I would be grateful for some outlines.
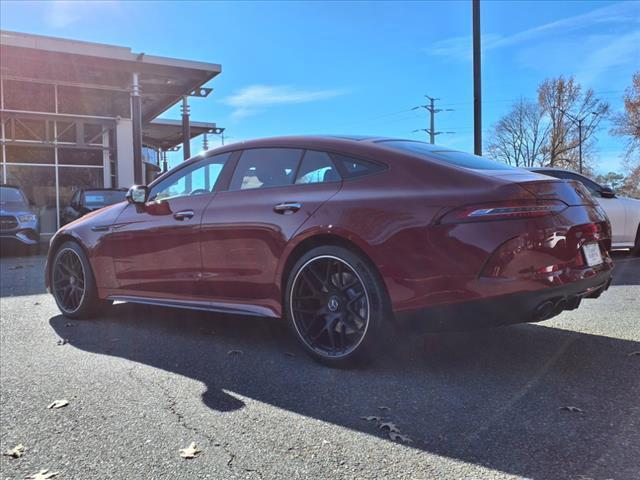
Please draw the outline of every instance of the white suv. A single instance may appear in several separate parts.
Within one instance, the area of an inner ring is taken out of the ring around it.
[[[640,254],[640,200],[616,196],[615,192],[609,187],[600,185],[594,181],[578,173],[560,169],[539,167],[528,169],[534,172],[562,179],[575,180],[583,184],[605,211],[610,220],[612,231],[612,248],[630,248],[636,255]]]

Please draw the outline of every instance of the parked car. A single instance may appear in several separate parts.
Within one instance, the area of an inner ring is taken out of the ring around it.
[[[101,311],[112,300],[286,318],[295,336],[310,355],[327,364],[341,364],[375,354],[394,327],[439,330],[545,320],[605,291],[611,282],[610,226],[605,214],[582,185],[499,164],[483,158],[416,141],[383,138],[302,136],[255,140],[221,147],[191,159],[145,186],[132,186],[125,202],[91,213],[68,227],[61,228],[51,241],[46,270],[46,282],[64,316],[83,319]]]
[[[610,187],[601,185],[586,176],[570,171],[561,169],[536,167],[529,170],[539,173],[562,179],[575,180],[584,185],[606,213],[611,223],[612,233],[612,248],[629,248],[636,255],[640,255],[640,200],[618,196]]]
[[[31,247],[39,245],[40,234],[39,219],[36,211],[30,204],[20,187],[4,184],[0,186],[0,239],[7,240]]]
[[[61,222],[63,225],[71,222],[90,212],[125,200],[127,189],[102,188],[94,189],[81,189],[76,191],[72,197],[68,206],[62,211]]]

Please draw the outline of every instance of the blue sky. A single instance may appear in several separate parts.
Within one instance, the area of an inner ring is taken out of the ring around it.
[[[135,51],[222,64],[223,73],[209,84],[215,89],[210,98],[192,100],[192,118],[226,127],[229,141],[283,134],[356,133],[422,138],[427,134],[411,132],[427,126],[426,111],[409,109],[424,102],[423,94],[441,98],[440,106],[455,110],[438,114],[436,129],[456,132],[438,137],[438,143],[471,152],[473,145],[471,45],[471,1],[429,2],[159,2],[146,1],[92,2],[61,1],[47,2],[14,2],[3,0],[0,4],[0,26],[5,29],[127,46]],[[640,2],[560,1],[483,1],[482,5],[484,126],[486,130],[508,110],[513,100],[522,97],[535,99],[537,85],[549,76],[572,75],[620,111],[623,93],[634,71],[640,69]],[[618,170],[624,146],[623,140],[609,137],[607,121],[598,135],[599,171]],[[179,119],[177,107],[164,116]],[[196,141],[191,151],[199,151],[202,142]]]

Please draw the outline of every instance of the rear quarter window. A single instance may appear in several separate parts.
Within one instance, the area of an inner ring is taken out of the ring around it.
[[[355,158],[340,154],[332,154],[333,159],[339,164],[346,178],[355,178],[382,172],[387,170],[387,166],[382,164],[377,163]]]

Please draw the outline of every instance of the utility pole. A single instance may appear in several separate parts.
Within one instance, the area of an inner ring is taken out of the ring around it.
[[[581,117],[577,117],[561,109],[559,109],[562,113],[570,119],[578,128],[578,132],[579,164],[579,173],[583,174],[582,142],[583,144],[583,124],[585,119],[592,115],[594,119],[592,123],[599,114],[598,112],[590,112],[586,114]]]
[[[473,75],[474,83],[473,87],[474,91],[474,151],[475,155],[482,156],[482,121],[481,70],[481,48],[480,25],[480,0],[472,0],[473,46]]]
[[[453,111],[453,109],[435,109],[435,101],[441,99],[432,97],[425,95],[425,98],[429,99],[429,104],[425,105],[420,105],[412,108],[412,110],[416,110],[420,108],[424,108],[429,112],[430,116],[430,129],[420,129],[414,130],[414,132],[423,131],[429,134],[431,144],[435,144],[435,139],[436,135],[444,133],[455,133],[453,132],[435,132],[435,114],[440,112],[447,111]]]

